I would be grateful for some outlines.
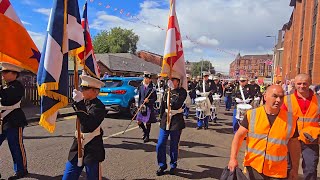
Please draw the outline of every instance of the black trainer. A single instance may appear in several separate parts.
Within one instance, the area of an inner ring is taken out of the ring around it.
[[[169,172],[170,175],[175,175],[176,171],[176,168],[171,168]]]
[[[12,176],[7,179],[9,180],[14,180],[24,178],[28,173],[27,169],[26,171],[21,171],[16,173]]]
[[[166,169],[164,169],[160,167],[156,172],[157,176],[161,176],[165,174],[164,171]]]
[[[146,138],[144,138],[144,143],[149,142],[150,141],[149,136],[146,136]]]
[[[197,127],[197,130],[201,130],[203,128],[201,127]]]

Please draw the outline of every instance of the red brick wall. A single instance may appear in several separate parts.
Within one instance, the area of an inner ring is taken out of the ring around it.
[[[297,68],[299,56],[299,49],[301,36],[301,32],[303,11],[303,5],[304,1],[306,1],[305,17],[304,22],[303,35],[302,54],[301,69],[301,73],[307,73],[308,75],[309,70],[310,54],[310,50],[312,34],[313,12],[313,0],[302,0],[302,2],[297,2],[296,6],[293,11],[293,22],[291,28],[285,32],[284,44],[283,61],[283,74],[282,78],[284,81],[287,73],[288,79],[293,79],[298,73]],[[319,12],[320,3],[318,6],[317,25],[316,30],[315,47],[314,58],[313,62],[312,83],[315,84],[320,84],[320,10]],[[289,70],[291,65],[291,71]]]

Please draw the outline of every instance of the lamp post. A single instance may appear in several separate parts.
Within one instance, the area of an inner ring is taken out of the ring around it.
[[[274,76],[273,78],[274,74],[274,70],[275,72],[274,67],[275,67],[274,64],[275,64],[276,52],[277,48],[276,47],[277,42],[276,44],[276,36],[274,35],[267,35],[269,36],[265,36],[269,38],[274,38],[274,42],[273,53],[272,68],[271,73],[271,80],[273,84]]]

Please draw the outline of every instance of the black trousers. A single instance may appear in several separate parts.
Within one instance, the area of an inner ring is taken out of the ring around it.
[[[246,166],[247,172],[248,170],[249,180],[287,180],[287,178],[276,178],[265,176],[265,175],[260,173],[256,170],[253,168],[249,166]]]

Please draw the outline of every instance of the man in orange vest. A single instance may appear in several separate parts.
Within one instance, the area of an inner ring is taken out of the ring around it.
[[[294,93],[285,97],[284,102],[282,109],[287,110],[292,113],[299,118],[297,123],[299,134],[299,138],[297,138],[301,141],[301,145],[302,159],[303,159],[302,164],[304,179],[313,180],[317,180],[317,167],[319,160],[319,136],[320,128],[319,124],[320,110],[320,96],[316,95],[309,87],[311,81],[309,75],[305,74],[300,74],[295,77],[295,89]]]
[[[246,142],[246,151],[244,159],[244,165],[246,168],[248,173],[249,179],[269,179],[267,180],[276,179],[298,179],[298,172],[300,148],[298,138],[298,131],[296,130],[297,118],[293,114],[281,109],[280,108],[283,102],[284,96],[284,92],[281,86],[273,85],[268,87],[264,97],[266,101],[265,105],[252,110],[247,111],[247,113],[239,129],[236,133],[232,142],[231,153],[228,167],[232,172],[238,166],[237,155],[244,139],[247,135]],[[287,154],[289,151],[292,161],[292,169],[288,174],[287,169]]]

